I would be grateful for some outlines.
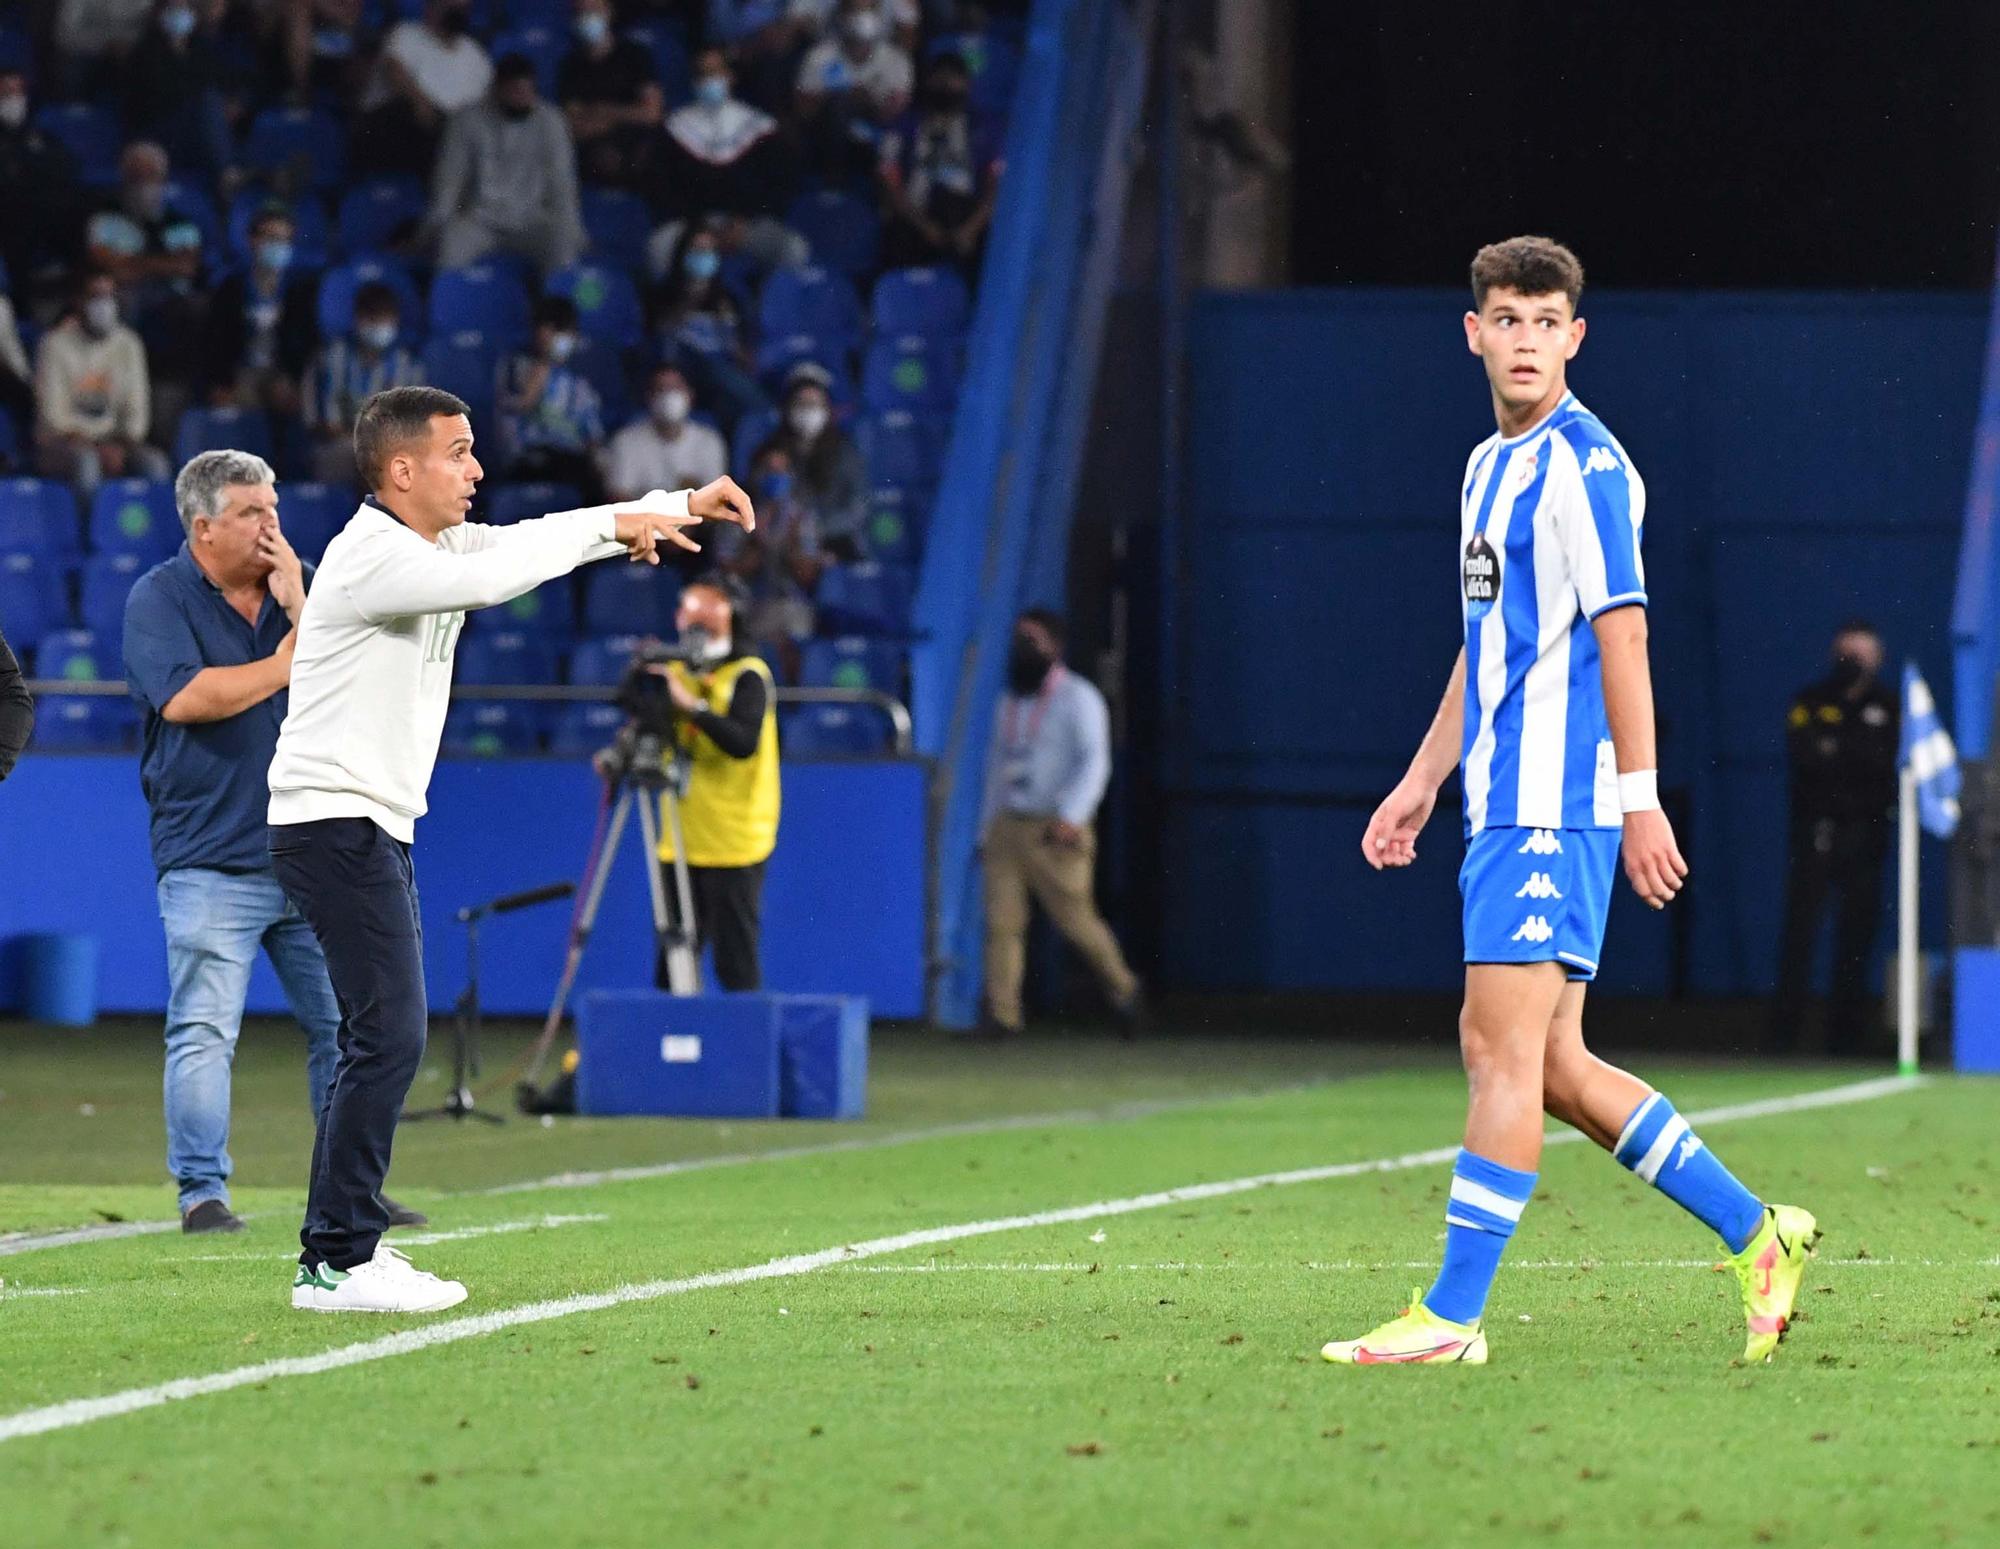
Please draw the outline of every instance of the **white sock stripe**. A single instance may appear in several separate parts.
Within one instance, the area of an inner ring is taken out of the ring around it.
[[[1620,1157],[1627,1144],[1657,1104],[1662,1101],[1662,1095],[1656,1091],[1650,1094],[1635,1111],[1620,1134],[1613,1148],[1614,1158]]]
[[[1482,1210],[1511,1222],[1518,1223],[1526,1201],[1512,1199],[1485,1185],[1455,1174],[1451,1180],[1450,1197],[1453,1201]]]
[[[1467,1218],[1448,1213],[1446,1219],[1448,1225],[1489,1232],[1493,1232],[1495,1228],[1489,1223],[1478,1222]]]
[[[1649,1184],[1654,1183],[1665,1161],[1681,1138],[1690,1131],[1685,1119],[1676,1114],[1663,1128],[1651,1147],[1634,1169],[1638,1176]]]

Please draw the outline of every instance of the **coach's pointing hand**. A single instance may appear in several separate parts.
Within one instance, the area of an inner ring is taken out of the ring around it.
[[[702,518],[691,509],[688,514],[671,514],[665,509],[669,498],[666,491],[654,490],[635,503],[636,509],[616,512],[615,538],[627,546],[629,558],[657,565],[660,561],[656,543],[662,538],[687,551],[700,553],[700,546],[685,536],[679,529],[696,524]]]
[[[732,478],[724,476],[689,494],[689,509],[696,516],[704,519],[731,522],[749,532],[755,530],[755,514],[750,499]]]

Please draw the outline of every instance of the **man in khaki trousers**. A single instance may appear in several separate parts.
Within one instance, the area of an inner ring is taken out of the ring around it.
[[[1031,897],[1087,961],[1129,1037],[1136,1032],[1143,1008],[1141,987],[1094,901],[1095,816],[1110,774],[1109,717],[1103,696],[1095,685],[1061,665],[1066,633],[1060,616],[1045,610],[1028,610],[1017,621],[1008,659],[1008,690],[998,707],[985,795],[982,834],[986,923],[985,968],[986,1008],[979,1032],[986,1037],[1011,1037],[1023,1028],[1021,994]]]

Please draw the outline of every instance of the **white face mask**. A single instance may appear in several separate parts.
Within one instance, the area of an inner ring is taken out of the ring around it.
[[[664,423],[677,425],[685,421],[691,409],[691,397],[685,390],[671,389],[656,395],[652,401],[653,414]]]
[[[846,14],[841,21],[842,31],[848,40],[860,47],[872,47],[882,35],[882,20],[879,13],[871,11]]]
[[[118,305],[115,297],[99,296],[87,300],[82,309],[85,326],[94,334],[101,336],[107,334],[117,327],[119,320]]]
[[[0,100],[0,124],[10,129],[19,127],[26,121],[28,112],[28,103],[25,96],[13,95]]]
[[[807,441],[815,440],[826,428],[829,420],[829,410],[823,405],[807,403],[798,405],[789,411],[788,422],[793,431]]]
[[[368,349],[384,352],[393,345],[399,329],[395,323],[382,322],[362,325],[358,330],[359,341]]]

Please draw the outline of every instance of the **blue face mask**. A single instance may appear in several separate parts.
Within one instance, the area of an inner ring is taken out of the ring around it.
[[[567,362],[573,355],[577,344],[577,336],[567,333],[558,333],[550,339],[549,352],[552,361],[559,364]]]
[[[577,17],[574,22],[574,29],[581,42],[593,48],[602,43],[609,36],[610,28],[606,17],[598,13],[586,13]]]
[[[255,250],[256,259],[260,267],[273,271],[283,271],[291,265],[294,255],[294,247],[290,241],[273,239],[258,243]]]
[[[720,267],[720,256],[714,250],[696,249],[688,252],[684,260],[684,266],[690,277],[699,282],[705,282],[715,277]]]
[[[394,344],[398,331],[397,324],[389,322],[380,322],[359,326],[357,336],[364,347],[378,352],[387,350]]]
[[[177,42],[187,39],[196,28],[197,20],[192,8],[173,8],[161,12],[160,22],[162,29],[169,38]]]
[[[694,99],[698,104],[708,107],[717,107],[728,101],[730,94],[730,84],[726,77],[707,76],[697,81],[694,87]]]

